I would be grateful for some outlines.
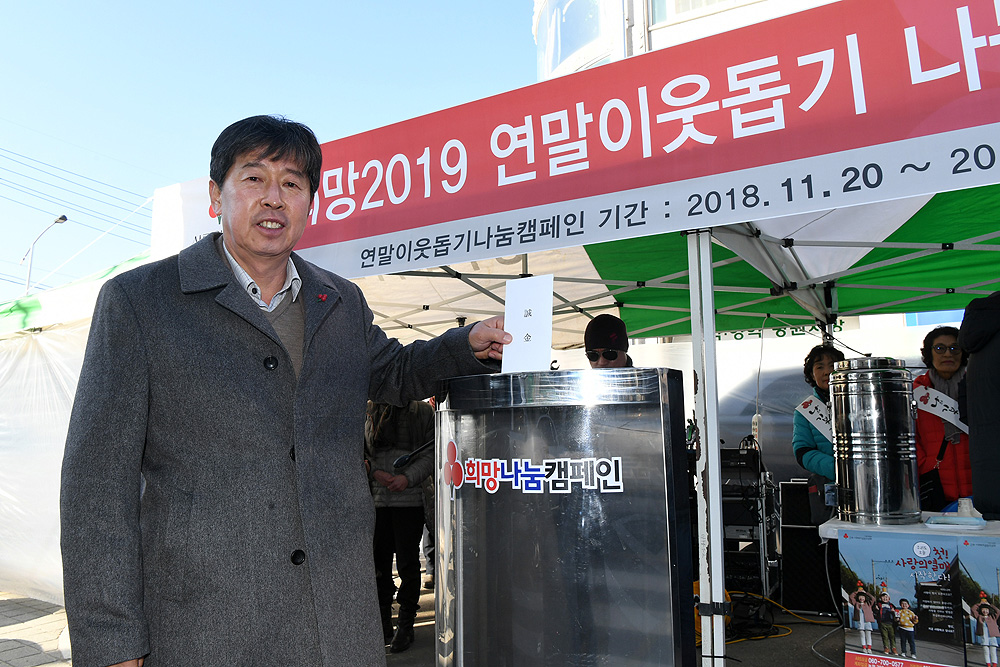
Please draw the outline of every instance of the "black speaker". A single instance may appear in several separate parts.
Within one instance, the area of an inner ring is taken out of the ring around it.
[[[837,614],[837,610],[830,594],[827,574],[835,592],[840,589],[838,540],[829,540],[824,544],[820,543],[818,527],[808,526],[782,526],[781,528],[781,577],[782,605],[789,610],[801,612]]]
[[[780,482],[779,489],[781,512],[781,526],[810,526],[811,524],[808,494],[808,482],[804,480]]]

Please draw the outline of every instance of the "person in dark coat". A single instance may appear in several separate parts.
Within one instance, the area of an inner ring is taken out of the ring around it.
[[[966,383],[969,437],[969,456],[971,465],[974,506],[988,520],[1000,520],[1000,485],[996,484],[1000,476],[1000,448],[996,444],[996,435],[1000,431],[1000,342],[1000,290],[986,297],[975,299],[967,306],[957,342],[969,355]]]
[[[420,543],[424,526],[424,483],[431,475],[434,464],[434,451],[429,448],[416,451],[434,439],[434,409],[423,401],[412,401],[406,406],[401,407],[380,403],[369,402],[365,434],[365,451],[370,470],[370,484],[376,508],[375,533],[373,546],[377,589],[384,638],[394,654],[407,650],[414,640],[413,625],[419,608],[420,584]],[[391,612],[394,596],[399,605],[395,632],[391,623]],[[392,572],[394,559],[401,582],[397,592]],[[407,465],[397,469],[394,462],[409,454]]]
[[[176,255],[117,276],[105,284],[98,299],[69,426],[62,472],[61,517],[65,601],[75,667],[210,665],[326,667],[384,665],[371,547],[375,514],[362,455],[365,407],[369,399],[397,404],[431,395],[444,377],[492,371],[509,339],[500,316],[404,347],[378,328],[360,290],[353,283],[313,265],[291,252],[304,230],[320,178],[322,153],[310,128],[282,118],[259,116],[238,121],[222,132],[212,149],[210,198],[223,228]]]

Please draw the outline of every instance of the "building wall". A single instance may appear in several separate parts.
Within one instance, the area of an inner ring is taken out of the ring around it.
[[[624,58],[694,40],[840,0],[536,0],[533,21],[538,57],[538,79],[545,80]]]

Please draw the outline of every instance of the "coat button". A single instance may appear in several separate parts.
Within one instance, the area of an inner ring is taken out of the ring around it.
[[[269,370],[273,370],[277,368],[278,364],[277,358],[273,356],[267,356],[263,361],[265,368]]]
[[[293,551],[291,555],[291,562],[296,565],[301,565],[305,561],[306,557],[305,552],[298,549]]]
[[[295,459],[295,449],[293,446],[289,451],[289,455],[290,459],[294,461]]]

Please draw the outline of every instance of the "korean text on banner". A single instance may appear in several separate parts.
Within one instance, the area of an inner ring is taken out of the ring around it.
[[[1000,180],[1000,3],[989,0],[846,0],[595,68],[325,144],[323,174],[311,222],[299,247],[304,255],[353,277],[792,214],[830,209],[994,183]]]

